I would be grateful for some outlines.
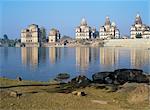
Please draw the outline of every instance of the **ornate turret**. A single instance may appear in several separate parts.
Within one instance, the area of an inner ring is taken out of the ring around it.
[[[137,14],[135,18],[135,21],[133,25],[131,26],[130,33],[131,36],[130,37],[134,39],[139,38],[141,38],[150,39],[150,27],[149,27],[146,25],[142,23],[142,20],[139,14]]]
[[[109,17],[107,16],[106,18],[105,25],[111,25],[111,23]]]
[[[100,27],[99,34],[100,39],[116,39],[120,37],[120,33],[118,28],[117,27],[115,22],[110,22],[110,19],[107,15],[106,17],[105,24],[104,25]]]
[[[80,25],[83,26],[87,26],[87,20],[86,22],[85,18],[82,18]]]
[[[57,42],[60,38],[60,34],[59,30],[58,30],[54,28],[52,28],[49,33],[49,43],[50,43],[54,42],[53,43]]]
[[[115,22],[113,22],[110,24],[114,27],[116,27],[116,26]]]
[[[49,35],[54,36],[57,34],[57,29],[53,28],[52,28],[49,33]]]
[[[82,19],[79,26],[77,28],[76,26],[75,33],[76,31],[75,35],[76,33],[76,39],[90,39],[91,37],[91,31],[92,31],[90,26],[88,26],[87,22],[84,17],[83,19],[82,17]]]
[[[141,18],[139,14],[136,15],[135,24],[142,24],[142,22]]]

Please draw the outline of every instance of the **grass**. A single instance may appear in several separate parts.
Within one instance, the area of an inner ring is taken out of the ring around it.
[[[98,88],[91,86],[92,87],[81,88],[76,90],[79,91],[83,91],[88,95],[84,96],[77,96],[70,93],[67,94],[63,93],[59,93],[59,92],[61,88],[57,83],[45,82],[24,81],[20,81],[12,80],[4,78],[0,78],[0,86],[1,90],[0,95],[0,109],[3,110],[14,110],[18,109],[25,110],[31,109],[29,110],[149,110],[150,106],[148,105],[148,101],[144,101],[140,103],[136,104],[129,104],[128,99],[130,92],[124,91],[126,92],[108,92],[108,90],[104,89],[96,89]],[[7,93],[6,91],[17,91],[18,93],[22,93],[22,96],[18,98],[16,97],[10,97]],[[109,104],[100,104],[92,102],[92,100],[106,101]],[[3,87],[9,87],[7,88],[1,88]],[[23,85],[29,85],[27,86],[22,86]],[[20,85],[20,86],[16,86],[16,85]]]

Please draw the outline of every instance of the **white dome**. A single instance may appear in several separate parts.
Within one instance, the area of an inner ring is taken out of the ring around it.
[[[57,34],[57,30],[53,28],[52,28],[49,33],[51,35],[56,35]]]
[[[82,18],[80,25],[85,26],[87,26],[87,20],[86,22],[85,18]]]
[[[140,17],[139,12],[136,16],[136,17]]]
[[[106,19],[109,19],[109,16],[106,16]]]
[[[115,22],[113,22],[110,24],[114,27],[116,27],[116,26]]]
[[[28,28],[38,28],[38,25],[34,24],[32,24],[28,26],[30,27]]]

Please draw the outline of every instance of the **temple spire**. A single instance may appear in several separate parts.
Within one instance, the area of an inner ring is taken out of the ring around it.
[[[141,18],[139,14],[136,15],[135,24],[142,24],[142,22]]]
[[[80,25],[83,26],[87,26],[87,20],[86,22],[85,18],[82,18]]]
[[[106,16],[105,25],[111,25],[111,24],[110,20],[108,16]]]

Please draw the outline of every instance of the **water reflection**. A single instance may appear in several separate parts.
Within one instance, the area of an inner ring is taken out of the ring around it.
[[[99,48],[81,47],[77,47],[75,53],[76,51],[76,64],[80,72],[86,73],[90,66],[91,67],[95,67],[95,65],[99,64],[100,70],[103,71],[109,71],[114,70],[120,68],[131,68],[144,69],[149,72],[148,66],[150,65],[150,52],[148,50],[133,48],[129,49],[125,48]],[[97,63],[97,61],[99,58],[99,63]]]
[[[150,67],[150,51],[147,51],[143,49],[144,50],[139,49],[135,49],[135,48],[131,50],[130,53],[130,57],[131,67],[134,68],[141,68],[145,65],[149,65]]]
[[[91,60],[94,62],[92,63],[96,63],[99,59],[99,48],[91,48]]]
[[[50,47],[49,50],[49,59],[51,64],[55,64],[57,61],[61,59],[61,48],[54,47]]]
[[[79,70],[80,68],[82,73],[85,69],[86,71],[88,67],[90,62],[91,62],[91,48],[86,47],[88,48],[82,47],[76,47],[76,66],[79,67]]]
[[[26,66],[31,67],[31,69],[36,69],[34,68],[38,67],[39,64],[44,63],[45,63],[47,59],[46,58],[46,48],[42,48],[32,47],[33,48],[27,47],[29,48],[21,48],[21,54],[22,64]]]
[[[36,70],[37,74],[43,71],[48,74],[49,72],[53,73],[64,72],[86,74],[84,73],[89,74],[100,71],[111,71],[120,68],[135,68],[142,69],[146,72],[150,73],[149,67],[150,65],[150,51],[142,49],[130,48],[94,48],[86,47],[66,48],[59,48],[55,47],[47,48],[40,48],[35,47],[31,48],[21,48],[21,60],[22,64],[18,63],[20,62],[15,62],[13,61],[19,57],[18,53],[19,51],[14,52],[15,48],[2,48],[1,51],[2,58],[0,60],[2,60],[2,65],[9,65],[7,66],[3,66],[2,72],[10,68],[7,67],[11,67],[17,71],[18,65],[25,65],[26,68],[22,68],[22,66],[20,67],[20,71],[24,71],[23,69],[30,73],[35,72],[30,69],[32,69]],[[15,63],[15,65],[11,65],[11,61]],[[49,66],[49,65],[53,65],[54,66]],[[31,70],[32,71],[27,70],[29,69]],[[5,60],[8,59],[10,60]]]
[[[4,47],[0,49],[0,58],[4,59],[6,61],[8,60],[8,56],[9,56],[9,50],[8,47]],[[1,64],[1,62],[0,63]],[[0,60],[1,61],[1,60]],[[0,65],[1,66],[1,65]]]
[[[112,65],[110,66],[117,64],[119,55],[118,49],[112,48],[100,48],[100,64],[103,65],[107,66]]]
[[[38,58],[39,54],[38,56],[38,48],[36,47],[32,47],[34,48],[21,48],[21,52],[22,64],[26,65],[24,66],[29,66],[33,68],[37,67],[39,59]]]
[[[46,52],[46,48],[38,48],[38,52],[39,64],[41,63],[45,63],[47,59],[46,58],[46,54],[47,56]]]

